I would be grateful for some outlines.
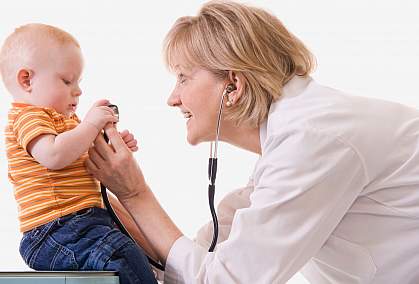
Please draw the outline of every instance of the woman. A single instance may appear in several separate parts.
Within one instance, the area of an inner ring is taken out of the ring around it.
[[[263,10],[229,2],[210,2],[204,5],[197,16],[179,18],[167,35],[164,48],[167,65],[177,76],[177,83],[168,100],[170,106],[179,108],[187,119],[187,140],[191,145],[214,140],[218,109],[224,89],[231,88],[223,103],[220,140],[260,155],[248,186],[232,192],[221,201],[219,208],[220,235],[215,252],[207,252],[213,233],[209,225],[200,230],[195,242],[184,236],[161,207],[146,182],[138,165],[113,127],[106,130],[114,149],[109,148],[101,138],[97,139],[87,164],[90,172],[113,191],[141,231],[156,257],[166,265],[165,280],[169,283],[284,283],[300,269],[311,283],[419,283],[419,144],[419,112],[414,109],[382,101],[351,96],[317,84],[309,75],[314,65],[312,55],[297,38],[288,32],[278,19]]]

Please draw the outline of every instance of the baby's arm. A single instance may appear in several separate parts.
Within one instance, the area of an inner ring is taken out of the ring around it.
[[[28,153],[41,164],[49,169],[56,170],[64,168],[73,162],[86,152],[105,124],[109,122],[117,122],[117,117],[113,115],[112,110],[106,106],[107,101],[103,100],[96,102],[86,115],[85,119],[75,128],[57,135],[47,134],[41,135],[35,138],[28,144],[27,149]]]

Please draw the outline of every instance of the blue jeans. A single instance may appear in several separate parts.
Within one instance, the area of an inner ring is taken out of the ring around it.
[[[132,240],[117,229],[107,210],[99,208],[90,208],[85,210],[62,217],[24,233],[19,250],[21,255],[28,266],[33,269],[50,271],[75,270],[119,271],[120,284],[143,283],[157,283],[144,252]]]

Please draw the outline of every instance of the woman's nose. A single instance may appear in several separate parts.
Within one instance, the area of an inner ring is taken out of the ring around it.
[[[172,107],[173,107],[177,106],[181,104],[181,100],[179,94],[175,91],[177,90],[173,90],[167,101],[167,104]]]

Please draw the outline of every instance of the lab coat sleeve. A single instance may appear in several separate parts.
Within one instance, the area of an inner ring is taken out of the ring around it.
[[[354,148],[339,137],[312,128],[286,129],[280,134],[268,137],[263,148],[263,152],[254,172],[254,190],[250,197],[250,207],[238,209],[235,213],[228,239],[218,245],[215,252],[209,254],[206,248],[184,237],[177,240],[171,248],[166,264],[165,283],[284,283],[300,270],[309,259],[314,256],[328,238],[362,190],[368,179],[362,160]]]

